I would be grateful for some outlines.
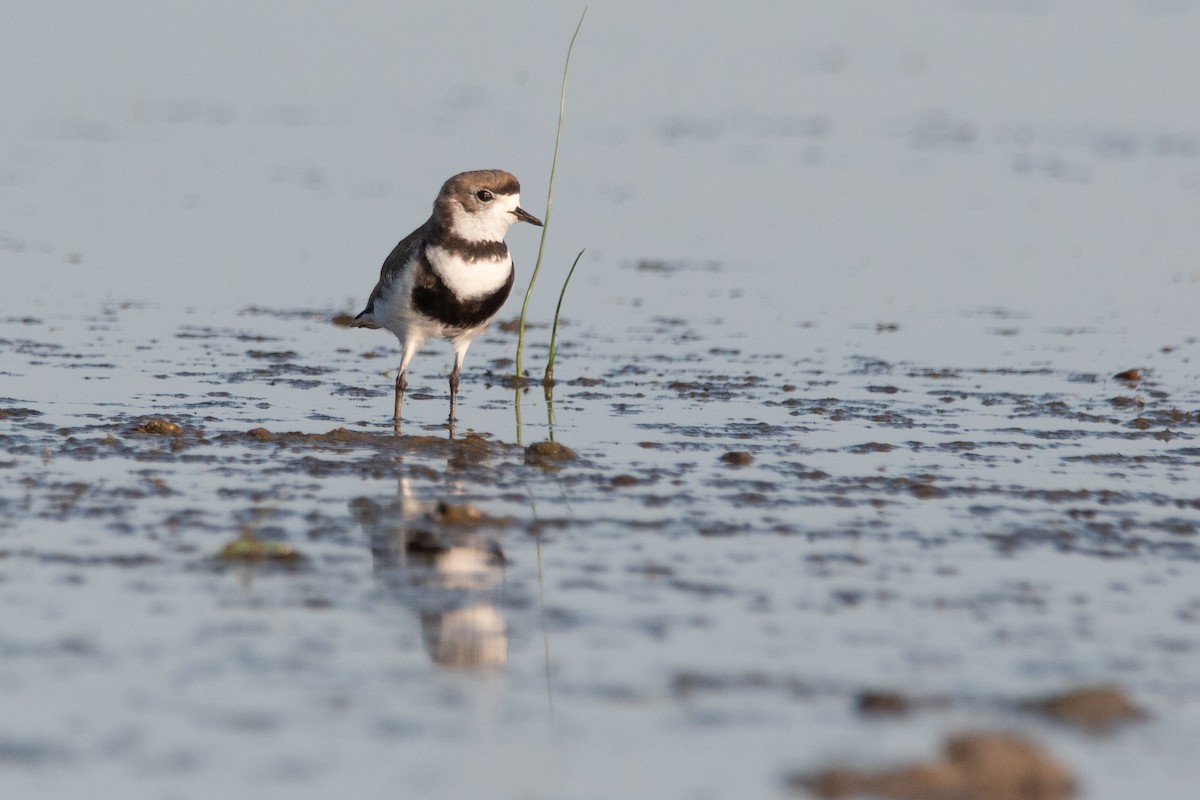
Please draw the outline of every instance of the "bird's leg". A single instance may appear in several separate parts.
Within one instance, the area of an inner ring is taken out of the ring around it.
[[[452,341],[454,349],[454,366],[449,376],[450,396],[449,432],[452,439],[454,436],[457,398],[461,369],[465,355],[470,344],[471,338],[459,338]]]
[[[395,384],[394,415],[394,426],[398,430],[400,425],[403,396],[405,390],[407,386],[406,370],[402,369],[398,373]]]
[[[451,434],[453,436],[456,413],[456,400],[459,386],[460,370],[460,364],[457,359],[455,365],[449,377],[450,399],[449,426]]]

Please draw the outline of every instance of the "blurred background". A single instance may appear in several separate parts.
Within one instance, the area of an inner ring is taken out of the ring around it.
[[[1145,313],[1167,313],[1200,294],[1195,225],[1200,204],[1200,106],[1195,102],[1200,14],[1189,0],[942,0],[938,2],[767,3],[732,9],[594,2],[575,50],[545,279],[554,285],[582,246],[595,271],[645,259],[716,261],[746,276],[747,290],[802,314],[999,306],[1073,316],[1102,315],[1134,304]],[[425,218],[440,182],[460,170],[495,166],[519,175],[527,208],[544,211],[563,56],[581,8],[547,3],[462,3],[441,7],[391,2],[118,2],[95,4],[7,2],[0,37],[0,258],[9,302],[44,304],[97,296],[221,307],[253,305],[358,308],[391,246]],[[516,230],[513,249],[526,277],[536,250],[533,233]]]

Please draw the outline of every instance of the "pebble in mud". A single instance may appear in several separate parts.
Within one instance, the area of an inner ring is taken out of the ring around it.
[[[794,775],[787,782],[795,790],[809,792],[820,798],[876,797],[888,800],[926,800],[930,798],[961,800],[1067,800],[1076,796],[1075,779],[1061,764],[1033,742],[1011,734],[996,732],[974,732],[952,736],[946,741],[941,759],[876,771],[861,771],[842,767],[830,768],[813,775]]]
[[[240,561],[251,562],[268,561],[288,563],[294,563],[303,559],[303,555],[297,551],[288,543],[275,540],[262,540],[255,537],[242,537],[225,545],[217,554],[217,558],[224,561]]]
[[[753,458],[752,454],[746,451],[728,451],[720,457],[721,462],[730,466],[746,466],[753,462]]]

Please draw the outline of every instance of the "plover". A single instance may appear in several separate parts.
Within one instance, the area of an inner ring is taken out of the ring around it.
[[[399,428],[408,364],[426,340],[432,338],[450,339],[454,352],[454,366],[449,377],[450,399],[449,424],[453,433],[457,392],[462,362],[472,340],[485,329],[507,299],[514,282],[514,265],[504,238],[510,226],[521,220],[541,227],[543,223],[520,207],[519,182],[511,173],[498,170],[480,170],[457,174],[444,183],[435,201],[431,218],[398,243],[382,266],[380,277],[363,311],[354,318],[354,327],[385,328],[396,335],[403,351],[395,386],[394,424]]]

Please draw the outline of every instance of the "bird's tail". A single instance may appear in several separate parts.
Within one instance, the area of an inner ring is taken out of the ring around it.
[[[366,328],[371,329],[378,329],[382,327],[374,321],[367,309],[361,312],[350,321],[350,327]]]

